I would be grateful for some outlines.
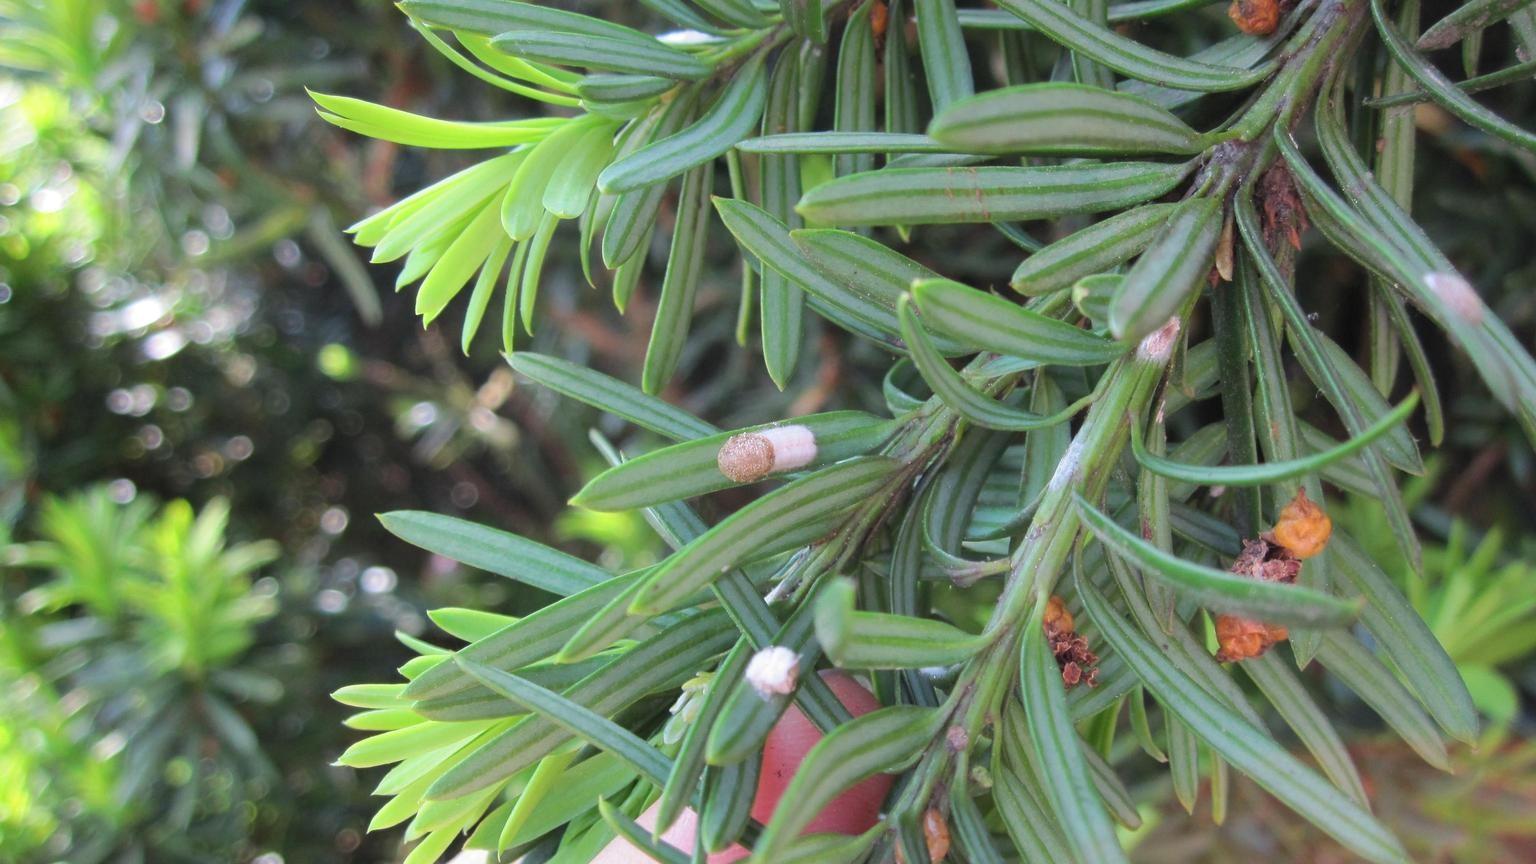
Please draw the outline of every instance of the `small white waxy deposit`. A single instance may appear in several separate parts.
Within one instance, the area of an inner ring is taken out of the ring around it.
[[[1480,297],[1470,283],[1458,274],[1453,272],[1431,272],[1424,276],[1425,283],[1460,319],[1472,324],[1480,324],[1484,316],[1484,305]]]
[[[1156,363],[1165,363],[1171,355],[1176,340],[1181,330],[1181,321],[1176,315],[1157,330],[1146,336],[1138,346],[1137,354],[1140,359]]]
[[[799,658],[796,652],[784,646],[768,646],[755,653],[749,662],[745,674],[746,680],[760,696],[767,698],[774,695],[787,695],[793,692],[798,679],[799,667]]]

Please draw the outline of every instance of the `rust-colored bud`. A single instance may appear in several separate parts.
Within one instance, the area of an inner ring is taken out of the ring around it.
[[[1234,0],[1228,10],[1228,15],[1241,31],[1249,35],[1262,36],[1268,35],[1274,31],[1278,25],[1281,11],[1279,0]]]
[[[1043,619],[1043,626],[1048,636],[1055,636],[1061,634],[1069,634],[1075,632],[1074,618],[1060,597],[1053,594],[1048,600]]]
[[[870,24],[875,40],[882,40],[886,33],[889,16],[889,11],[886,4],[883,0],[872,0],[870,12]]]
[[[924,813],[921,820],[929,864],[939,864],[946,858],[950,845],[950,830],[944,815],[936,808],[930,807]],[[900,844],[896,844],[893,850],[896,864],[909,864]]]
[[[931,864],[938,864],[946,858],[950,845],[950,830],[945,816],[936,808],[929,807],[923,815],[923,826],[928,855]]]
[[[1215,629],[1219,646],[1216,658],[1219,662],[1233,662],[1259,657],[1275,644],[1288,638],[1288,632],[1285,627],[1227,614],[1217,614],[1215,621]]]
[[[1322,552],[1331,536],[1332,526],[1331,520],[1320,506],[1308,498],[1304,490],[1298,490],[1296,497],[1283,508],[1272,532],[1275,542],[1297,558],[1302,559],[1311,558]]]

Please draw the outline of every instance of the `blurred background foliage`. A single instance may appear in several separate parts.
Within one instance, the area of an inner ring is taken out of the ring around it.
[[[368,268],[338,228],[476,159],[356,138],[318,121],[304,86],[452,119],[507,119],[534,109],[451,68],[385,0],[0,0],[0,668],[0,861],[397,861],[398,838],[366,835],[370,779],[330,763],[353,738],[327,694],[344,683],[382,679],[413,654],[392,635],[432,639],[424,609],[456,605],[517,615],[541,598],[393,541],[371,514],[401,507],[454,513],[628,568],[655,558],[659,544],[636,518],[565,509],[564,500],[603,465],[585,435],[593,424],[629,449],[648,442],[541,389],[520,387],[490,342],[461,357],[452,333],[421,330],[389,267]],[[1491,724],[1486,743],[1455,777],[1430,777],[1345,704],[1382,810],[1428,860],[1526,860],[1536,831],[1532,701],[1536,694],[1536,461],[1514,425],[1452,351],[1429,342],[1454,418],[1434,471],[1410,493],[1426,542],[1424,579],[1399,564],[1384,526],[1372,551],[1396,573],[1462,668]],[[1536,159],[1477,143],[1436,109],[1422,106],[1417,215],[1527,345],[1536,341]],[[667,397],[727,428],[815,410],[878,406],[885,356],[829,330],[811,335],[795,381],[781,393],[735,339],[736,248],[717,225],[689,348]],[[572,236],[559,235],[545,274],[543,316],[529,346],[633,380],[645,349],[656,285],[643,281],[626,319],[582,283]],[[1143,860],[1235,860],[1285,849],[1290,860],[1325,861],[1337,851],[1294,846],[1304,835],[1261,795],[1238,793],[1226,820],[1253,830],[1166,833],[1151,820],[1137,851]],[[1018,254],[995,232],[941,228],[907,251],[927,265],[980,286],[1005,283]],[[1344,320],[1364,320],[1358,271],[1340,259],[1311,253],[1301,260],[1307,307]],[[1496,96],[1506,117],[1536,126],[1536,91],[1514,86]],[[1356,501],[1337,517],[1361,538],[1383,523],[1370,502]],[[593,0],[582,10],[642,24],[638,4]],[[726,494],[709,503],[723,513],[741,502]]]

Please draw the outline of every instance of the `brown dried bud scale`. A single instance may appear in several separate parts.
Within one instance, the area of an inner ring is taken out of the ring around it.
[[[1086,639],[1075,632],[1075,620],[1059,596],[1053,595],[1048,599],[1042,622],[1042,628],[1060,669],[1064,685],[1069,689],[1084,681],[1091,687],[1096,686],[1098,656],[1090,650]]]

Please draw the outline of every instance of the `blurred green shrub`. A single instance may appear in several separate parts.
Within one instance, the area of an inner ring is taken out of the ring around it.
[[[1526,668],[1536,655],[1536,592],[1536,540],[1528,536],[1517,537],[1512,544],[1500,526],[1482,533],[1463,519],[1450,519],[1442,541],[1425,543],[1421,573],[1410,566],[1392,546],[1385,517],[1378,503],[1366,497],[1351,496],[1337,518],[1355,536],[1361,537],[1368,552],[1396,581],[1456,664],[1479,710],[1493,722],[1484,734],[1485,743],[1496,749],[1517,718],[1521,699],[1515,679],[1506,671]],[[1404,498],[1411,507],[1425,504],[1444,464],[1432,461],[1425,476],[1405,483]]]
[[[48,851],[56,851],[62,813],[77,812],[96,820],[113,820],[120,809],[115,801],[116,765],[113,761],[94,758],[88,743],[69,734],[67,710],[55,690],[28,669],[27,656],[10,621],[0,622],[0,683],[8,697],[0,703],[0,852],[7,860],[30,861]]]
[[[40,853],[84,862],[130,851],[144,861],[204,860],[242,846],[256,810],[250,803],[263,796],[275,778],[273,767],[241,709],[251,704],[270,705],[282,697],[283,684],[250,653],[259,623],[275,612],[275,581],[253,586],[252,575],[279,556],[273,542],[228,543],[228,504],[216,499],[197,513],[185,500],[158,506],[142,497],[122,503],[108,486],[46,501],[37,519],[38,540],[6,546],[2,560],[17,577],[35,579],[4,617],[5,677],[30,697],[10,707],[3,732],[13,739],[5,769],[16,777],[15,796],[34,796],[29,806],[8,809],[20,823],[4,837],[7,857],[38,848],[36,827],[48,820],[59,825]],[[100,794],[109,780],[111,796]]]
[[[383,298],[384,320],[371,330],[381,294],[331,219],[387,198],[425,166],[394,148],[353,149],[316,117],[301,85],[359,87],[375,98],[456,102],[466,112],[482,109],[436,83],[443,65],[400,47],[405,23],[389,4],[228,0],[0,0],[0,547],[18,524],[41,526],[50,498],[108,479],[115,495],[228,501],[233,535],[276,537],[286,550],[274,614],[248,629],[255,641],[237,664],[282,681],[281,701],[245,714],[274,767],[263,796],[240,794],[223,828],[199,816],[212,852],[199,860],[241,860],[274,851],[293,861],[378,860],[395,846],[394,838],[365,838],[367,791],[351,772],[328,767],[343,748],[342,710],[323,696],[346,681],[386,675],[407,656],[403,648],[377,648],[392,633],[425,630],[425,604],[524,605],[526,592],[423,555],[394,555],[381,567],[381,528],[364,514],[373,507],[428,500],[542,535],[573,485],[563,441],[579,436],[582,418],[546,426],[551,406],[518,393],[515,407],[507,371],[484,384],[469,370],[499,362],[492,354],[464,361],[419,331],[405,302]],[[0,861],[28,835],[56,859],[76,861],[141,841],[162,856],[161,822],[114,803],[123,759],[114,757],[77,783],[68,772],[92,766],[92,744],[115,740],[81,724],[46,670],[31,633],[41,620],[16,611],[21,584],[6,589],[7,673],[19,682],[0,722],[25,748],[7,756],[16,771],[49,782],[17,793]],[[145,628],[122,639],[156,639],[155,662],[215,660],[185,651],[189,635]],[[131,598],[109,586],[97,598],[133,614],[134,603],[175,603],[175,595]],[[578,527],[570,537],[590,551],[608,536]],[[86,607],[82,600],[47,615],[70,621]],[[55,837],[56,813],[82,814]],[[209,677],[239,683],[233,668]],[[26,601],[48,606],[46,588]]]

